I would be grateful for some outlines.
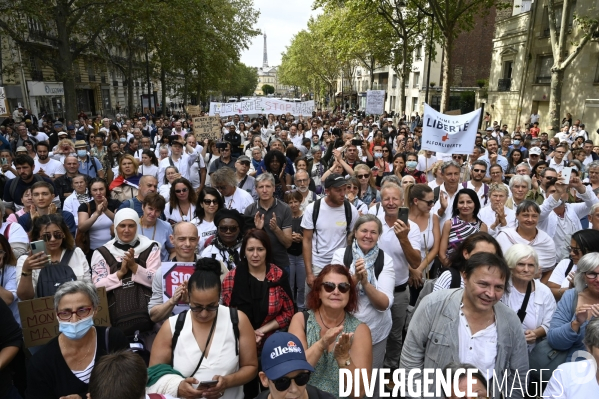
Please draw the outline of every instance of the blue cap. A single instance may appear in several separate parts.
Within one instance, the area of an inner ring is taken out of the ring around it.
[[[314,368],[307,362],[305,352],[302,343],[295,335],[285,332],[278,332],[273,334],[266,340],[261,354],[262,368],[267,377],[271,380],[275,380],[295,371],[302,370],[306,370],[313,372]]]

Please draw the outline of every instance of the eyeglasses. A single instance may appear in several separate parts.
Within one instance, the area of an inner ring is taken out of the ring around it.
[[[296,179],[295,181],[298,183],[305,183],[309,182],[309,179]]]
[[[429,207],[434,205],[435,203],[435,201],[433,200],[426,200],[418,198],[416,199],[419,201],[421,201],[426,203]]]
[[[389,150],[387,149],[383,149],[382,152],[389,152]]]
[[[250,162],[246,161],[237,161],[242,165],[250,167],[248,166],[250,166]]]
[[[303,386],[307,384],[310,378],[311,374],[310,372],[304,372],[299,374],[293,378],[287,377],[282,377],[272,381],[277,391],[286,391],[291,386],[291,381],[295,381],[297,386]]]
[[[478,173],[485,173],[486,171],[487,170],[479,169],[473,169],[473,172]]]
[[[585,274],[587,278],[591,280],[595,280],[599,275],[599,273],[593,272],[586,272]]]
[[[218,204],[218,201],[215,199],[204,199],[203,202],[205,205]]]
[[[180,193],[186,193],[188,192],[188,188],[184,188],[182,189],[177,189],[176,188],[175,193],[179,194]]]
[[[78,318],[82,319],[88,316],[93,308],[91,307],[84,307],[80,308],[75,311],[65,311],[57,312],[57,316],[60,320],[67,321],[71,319],[73,314],[76,314]]]
[[[348,292],[350,288],[350,284],[348,283],[341,283],[337,284],[330,282],[324,282],[322,285],[324,289],[327,293],[333,292],[337,287],[339,291],[341,293],[346,293]]]
[[[236,226],[219,226],[218,228],[220,232],[225,233],[229,232],[234,233],[238,231],[240,227]]]
[[[219,306],[220,305],[210,305],[204,306],[198,305],[200,306],[192,307],[190,305],[190,310],[195,313],[200,313],[204,311],[205,310],[208,312],[214,312],[218,310]]]
[[[452,159],[457,160],[461,160],[462,158],[462,156],[452,156]]]
[[[368,178],[371,176],[368,174],[363,174],[359,175],[357,175],[355,176],[359,179],[363,179]]]
[[[574,255],[579,256],[581,253],[581,248],[568,246],[568,247],[565,248],[567,249],[569,253],[573,253]]]
[[[45,233],[40,236],[41,237],[43,241],[47,242],[51,241],[51,240],[53,236],[55,240],[60,240],[64,238],[65,237],[64,233],[63,233],[59,231],[56,231],[52,233]]]

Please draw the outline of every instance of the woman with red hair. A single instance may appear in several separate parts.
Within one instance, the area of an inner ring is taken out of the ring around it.
[[[352,314],[358,309],[358,295],[355,282],[352,278],[348,268],[343,265],[327,265],[320,273],[313,283],[312,289],[308,295],[306,305],[310,310],[295,315],[292,320],[288,331],[300,339],[304,348],[308,348],[306,354],[307,361],[313,366],[315,370],[310,379],[310,384],[337,397],[339,393],[339,369],[347,369],[353,374],[355,369],[367,369],[369,376],[372,366],[372,340],[369,327],[355,318]],[[364,393],[364,387],[361,382],[356,397],[362,397]],[[355,392],[355,387],[351,387],[351,393]]]

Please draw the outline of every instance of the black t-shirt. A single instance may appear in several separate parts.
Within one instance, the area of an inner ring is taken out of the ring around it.
[[[21,199],[25,190],[31,187],[35,183],[42,180],[51,184],[53,188],[55,187],[53,181],[49,178],[43,176],[37,175],[33,175],[32,182],[26,183],[19,177],[12,179],[8,180],[6,184],[5,184],[3,197],[4,201],[9,202],[13,202],[18,205],[23,205]],[[11,193],[11,186],[16,179],[16,184],[14,192],[15,193]]]

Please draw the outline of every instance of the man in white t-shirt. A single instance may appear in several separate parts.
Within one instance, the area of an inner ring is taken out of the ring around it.
[[[332,261],[335,250],[345,247],[348,233],[353,227],[359,215],[355,207],[345,200],[347,182],[343,176],[336,174],[330,174],[325,181],[325,197],[312,203],[306,207],[300,226],[304,229],[303,236],[303,255],[306,272],[306,296],[309,291],[315,279],[323,268]],[[319,205],[316,226],[313,220],[314,208],[318,203]],[[348,224],[346,213],[346,205],[351,212],[351,219]]]
[[[224,167],[219,169],[211,175],[211,186],[217,189],[223,197],[224,201],[224,207],[228,209],[234,209],[243,214],[247,206],[253,204],[254,200],[252,196],[245,190],[237,188],[236,172],[229,168]]]
[[[53,180],[63,175],[64,171],[63,165],[59,161],[49,158],[49,153],[50,149],[48,144],[45,142],[38,142],[36,145],[37,154],[38,156],[34,163],[34,169],[33,173],[37,174],[53,179]]]
[[[159,162],[159,170],[158,174],[159,186],[163,185],[166,168],[170,166],[175,166],[181,176],[189,180],[190,176],[190,168],[197,159],[199,154],[194,151],[194,149],[183,144],[182,139],[173,141],[171,147],[171,156],[164,159]]]
[[[206,166],[203,158],[201,154],[203,149],[203,147],[197,143],[196,137],[192,134],[188,134],[185,139],[187,146],[187,148],[191,147],[195,151],[198,156],[195,162],[190,166],[189,171],[189,181],[191,182],[192,186],[198,193],[202,191],[205,185],[206,177]]]
[[[418,162],[417,169],[426,173],[427,175],[427,181],[431,182],[435,180],[435,178],[432,173],[432,169],[434,165],[437,161],[437,156],[433,155],[433,151],[425,151],[425,154],[418,156]]]

